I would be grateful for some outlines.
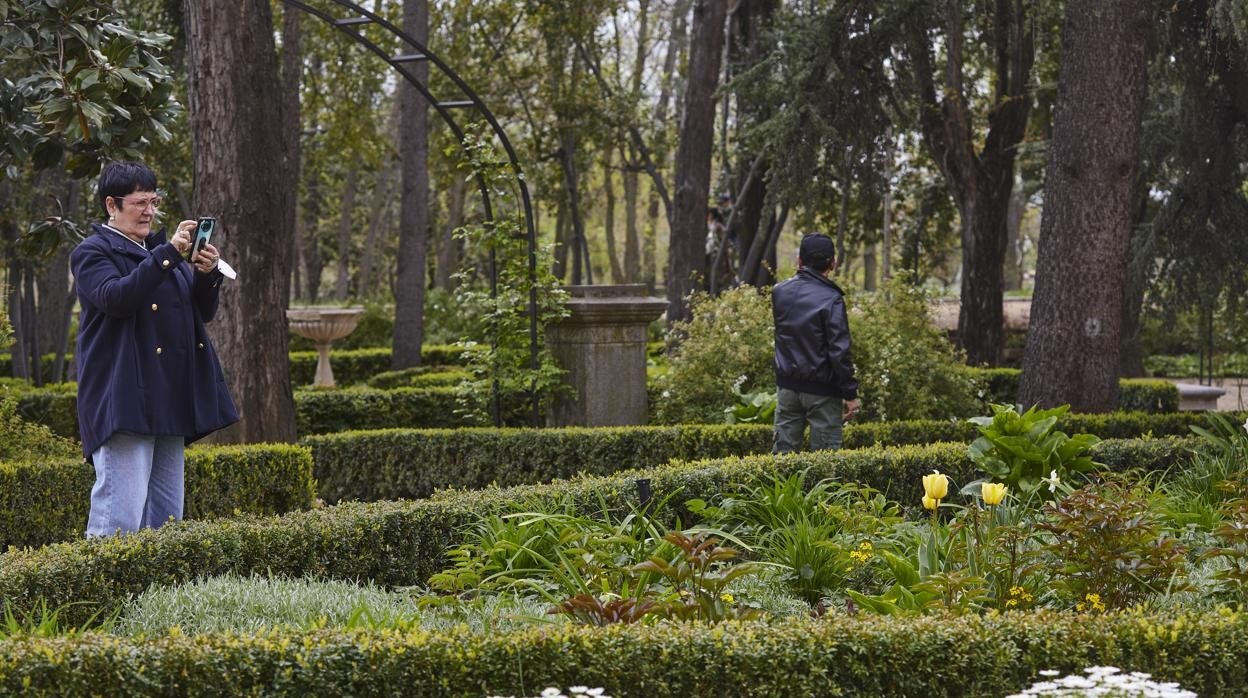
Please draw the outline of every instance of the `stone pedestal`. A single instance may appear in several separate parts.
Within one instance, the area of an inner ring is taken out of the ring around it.
[[[645,424],[647,419],[646,388],[646,345],[648,324],[659,317],[668,307],[665,299],[645,296],[645,285],[569,286],[571,315],[547,328],[547,343],[559,365],[568,370],[567,380],[572,390],[555,397],[547,421],[550,426],[616,426]]]

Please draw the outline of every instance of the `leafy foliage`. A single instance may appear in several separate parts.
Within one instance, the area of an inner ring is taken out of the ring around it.
[[[981,436],[970,445],[969,455],[971,460],[995,481],[1003,483],[1026,499],[1034,497],[1053,498],[1057,491],[1057,484],[1075,475],[1089,472],[1098,466],[1085,452],[1101,440],[1093,434],[1078,434],[1073,437],[1055,429],[1058,420],[1070,410],[1067,405],[1047,410],[1038,410],[1035,406],[1020,415],[1013,407],[993,404],[993,417],[977,417],[969,420],[979,426]]]
[[[936,419],[976,414],[980,409],[977,394],[981,390],[960,354],[930,320],[926,296],[900,275],[881,291],[854,295],[849,314],[855,364],[862,404],[862,418],[868,420]]]
[[[1046,508],[1046,519],[1037,525],[1055,537],[1044,546],[1057,563],[1054,585],[1072,602],[1117,609],[1129,608],[1147,596],[1181,584],[1185,566],[1185,551],[1173,537],[1164,534],[1160,513],[1151,506],[1151,491],[1143,485],[1118,479],[1110,479],[1075,491]]]
[[[489,398],[495,394],[508,399],[510,404],[498,407],[497,419],[516,413],[511,419],[524,422],[528,416],[523,399],[515,404],[515,398],[536,395],[547,404],[555,391],[561,389],[564,370],[559,367],[543,340],[546,325],[567,316],[566,293],[551,271],[548,247],[531,251],[537,256],[535,268],[531,270],[522,219],[516,200],[509,166],[477,130],[466,134],[464,146],[468,156],[463,166],[486,180],[498,211],[496,219],[465,227],[455,233],[469,249],[490,257],[497,270],[497,282],[494,288],[482,284],[472,263],[457,274],[456,304],[479,316],[487,332],[483,341],[460,341],[473,379],[459,385],[458,395],[465,410],[480,419],[496,411]],[[536,316],[538,357],[531,356],[529,305]]]
[[[757,391],[774,387],[774,334],[770,295],[766,290],[748,286],[727,290],[716,298],[700,291],[690,297],[690,321],[674,323],[668,335],[668,343],[672,347],[668,371],[657,379],[656,386],[662,396],[653,407],[654,421],[665,424],[724,421],[724,408],[738,403],[736,393]]]
[[[167,124],[176,117],[180,107],[172,97],[172,73],[159,59],[170,39],[164,34],[131,30],[112,4],[81,0],[47,2],[40,0],[16,0],[0,3],[0,50],[5,51],[5,75],[23,77],[0,79],[0,130],[7,134],[0,150],[0,165],[6,178],[16,178],[18,165],[30,163],[37,169],[55,166],[68,153],[67,167],[78,177],[94,174],[103,158],[113,156],[138,157],[148,138],[168,139]]]

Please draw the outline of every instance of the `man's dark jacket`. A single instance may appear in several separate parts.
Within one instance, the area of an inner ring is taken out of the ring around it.
[[[117,431],[163,436],[184,436],[188,442],[236,422],[239,418],[205,325],[216,314],[221,273],[199,274],[159,232],[147,237],[146,250],[117,233],[95,224],[94,233],[74,249],[70,259],[81,310],[76,356],[78,381],[77,406],[84,455],[88,456]]]
[[[825,277],[803,266],[795,276],[775,286],[772,295],[775,326],[775,360],[776,382],[779,387],[805,393],[838,397],[848,400],[856,399],[858,384],[854,376],[850,333],[842,289]]]

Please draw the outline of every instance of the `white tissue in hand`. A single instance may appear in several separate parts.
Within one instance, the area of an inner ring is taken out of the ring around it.
[[[230,279],[237,279],[237,272],[226,262],[224,260],[218,259],[217,266],[219,271],[226,277]]]

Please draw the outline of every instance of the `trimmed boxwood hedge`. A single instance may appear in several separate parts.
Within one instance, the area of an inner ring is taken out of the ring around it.
[[[476,421],[461,413],[453,386],[432,386],[420,388],[398,388],[391,390],[377,390],[365,388],[337,389],[302,389],[294,392],[298,433],[302,435],[337,432],[349,429],[374,429],[400,427],[452,427],[477,425]],[[27,388],[15,392],[18,398],[18,414],[28,421],[46,425],[56,434],[75,439],[79,437],[76,407],[76,386],[72,382],[39,389]]]
[[[301,435],[332,433],[355,429],[379,429],[399,426],[427,428],[473,426],[479,423],[470,416],[462,413],[455,387],[436,386],[419,388],[397,388],[390,390],[363,388],[320,390],[295,390],[297,432]]]
[[[248,446],[196,447],[187,450],[185,471],[186,489],[185,515],[189,518],[205,519],[242,513],[279,514],[309,508],[315,499],[311,452],[306,447],[286,445],[252,445]],[[83,537],[85,531],[94,475],[93,467],[83,462],[64,461],[52,463],[0,463],[0,549],[10,546],[35,546]]]
[[[153,584],[179,584],[198,577],[229,573],[372,580],[383,586],[419,585],[445,566],[444,551],[461,541],[462,529],[486,515],[523,507],[568,503],[592,513],[603,504],[618,510],[638,506],[636,480],[648,479],[654,496],[650,514],[672,523],[684,515],[683,502],[696,498],[711,500],[742,485],[770,476],[806,471],[811,481],[825,478],[864,483],[916,508],[922,491],[920,477],[936,468],[950,475],[955,489],[976,477],[964,443],[758,456],[669,464],[657,468],[505,489],[444,491],[427,500],[347,504],[273,517],[246,516],[212,521],[185,521],[124,536],[12,551],[0,555],[0,595],[20,610],[32,608],[41,597],[55,608],[74,601],[61,612],[66,623],[82,622],[99,608],[107,613]],[[1112,469],[1165,470],[1180,463],[1195,440],[1157,439],[1101,442],[1093,455]]]
[[[1177,388],[1169,381],[1152,379],[1121,379],[1118,409],[1122,411],[1139,411],[1156,413],[1179,411],[1179,396]],[[985,401],[1003,404],[1013,404],[1017,402],[1022,370],[1013,368],[971,368],[972,375],[985,384]]]
[[[631,469],[657,466],[675,459],[693,459],[768,453],[772,446],[772,429],[768,425],[684,425],[680,426],[548,429],[498,429],[488,428],[360,431],[308,437],[302,441],[312,447],[320,493],[326,501],[358,500],[363,501],[426,497],[437,488],[478,488],[493,484],[501,486],[538,483],[579,474],[606,474]],[[1142,436],[1187,436],[1192,425],[1209,426],[1207,414],[1194,412],[1151,414],[1136,412],[1099,415],[1067,415],[1057,427],[1069,433],[1089,432],[1107,438],[1132,438]],[[968,443],[978,436],[974,425],[966,421],[918,421],[848,424],[843,435],[846,449],[955,441]],[[1244,415],[1231,415],[1239,422]]]
[[[391,349],[387,348],[364,349],[331,351],[330,360],[336,383],[340,385],[352,385],[365,382],[373,376],[391,370]],[[314,379],[318,355],[316,351],[291,351],[290,356],[291,382],[296,387],[310,385]],[[465,362],[462,356],[464,349],[454,345],[425,345],[421,351],[421,363],[426,365],[447,366],[462,366]]]
[[[686,425],[667,427],[566,428],[562,429],[503,429],[489,428],[363,431],[304,438],[314,453],[314,470],[322,497],[327,501],[355,500],[366,501],[426,497],[439,488],[456,487],[474,489],[491,485],[506,486],[537,483],[584,474],[599,475],[659,465],[674,459],[695,459],[770,452],[772,441],[772,428],[758,425]]]
[[[693,697],[744,696],[960,696],[994,698],[1024,689],[1049,668],[1072,674],[1095,664],[1146,672],[1209,698],[1241,696],[1248,692],[1248,616],[1242,613],[1173,614],[1160,617],[1117,613],[1100,615],[1043,612],[972,616],[887,617],[868,615],[744,622],[548,627],[509,633],[335,630],[187,636],[176,634],[142,640],[91,633],[77,637],[9,639],[0,655],[0,691],[30,696],[93,695],[260,695],[283,696],[391,695],[478,698],[484,695],[534,695],[547,686],[595,685],[616,696]]]

